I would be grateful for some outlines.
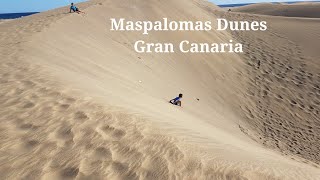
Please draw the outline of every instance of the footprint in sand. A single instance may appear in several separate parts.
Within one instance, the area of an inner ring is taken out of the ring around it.
[[[21,106],[26,109],[31,108],[35,106],[35,104],[31,102],[27,102],[23,104],[25,105]]]
[[[79,172],[79,168],[73,167],[69,167],[64,169],[63,169],[60,174],[62,176],[60,177],[64,179],[69,178],[73,178],[77,177],[77,176]]]
[[[114,137],[116,139],[120,139],[126,135],[126,132],[123,130],[119,130],[117,129],[113,132],[112,137]]]
[[[31,129],[33,126],[32,124],[28,123],[27,124],[23,124],[19,126],[20,129],[25,130]]]
[[[33,140],[29,140],[31,141],[28,141],[25,143],[26,147],[27,147],[30,148],[28,147],[32,148],[38,145],[39,143],[39,141]]]
[[[86,113],[82,111],[79,111],[74,114],[74,118],[77,120],[84,120],[89,119],[89,118]]]
[[[277,94],[275,94],[275,98],[279,100],[283,100],[283,97],[281,95]]]
[[[123,130],[117,129],[111,126],[107,125],[100,127],[98,127],[96,131],[104,138],[107,139],[111,139],[109,138],[119,140],[126,135],[126,132]]]
[[[95,149],[92,154],[93,159],[98,160],[112,160],[112,152],[110,151],[111,150],[104,147],[99,147]]]
[[[76,102],[76,99],[74,98],[67,98],[63,100],[67,103],[71,103],[69,104]]]
[[[56,140],[56,141],[59,146],[63,146],[67,144],[65,143],[72,144],[73,144],[74,135],[70,126],[68,123],[62,123],[59,129],[51,134],[52,139]]]
[[[290,102],[289,100],[290,104],[294,106],[298,104],[297,103],[295,100],[290,100]]]
[[[29,139],[21,139],[21,143],[19,147],[18,145],[18,149],[22,151],[30,151],[34,149],[35,148],[40,145],[40,142],[36,140],[32,139],[31,140]]]
[[[116,161],[112,163],[111,167],[115,173],[119,174],[123,174],[127,172],[128,170],[128,165],[127,165],[124,163],[118,162]]]
[[[68,140],[73,139],[73,134],[70,127],[64,127],[62,128],[56,132],[56,137],[63,140]]]
[[[59,109],[66,110],[71,106],[68,104],[62,104],[59,106],[61,108]]]
[[[37,84],[32,81],[26,80],[24,80],[20,82],[23,86],[23,87],[30,88],[36,86],[36,85]]]
[[[36,130],[38,127],[30,123],[25,123],[21,124],[19,124],[18,123],[17,128],[23,131]]]

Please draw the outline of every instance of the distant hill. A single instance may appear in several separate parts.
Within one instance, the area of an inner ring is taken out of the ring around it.
[[[242,3],[240,4],[229,4],[217,5],[222,8],[231,7],[238,7],[250,5],[255,4],[257,3]],[[284,3],[284,4],[288,4],[301,3],[301,1],[291,1],[289,2],[281,2],[282,5]],[[272,2],[270,3],[276,4],[281,3],[279,2]],[[320,1],[311,1],[314,2],[320,2]],[[305,2],[304,0],[303,3]]]
[[[233,8],[233,11],[238,12],[267,15],[277,16],[296,17],[318,18],[320,18],[320,3],[318,2],[302,2],[298,3],[291,4],[281,3],[269,3],[253,4],[235,8]]]

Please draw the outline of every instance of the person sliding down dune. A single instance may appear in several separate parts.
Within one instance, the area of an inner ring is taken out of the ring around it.
[[[79,8],[78,8],[73,4],[75,3],[71,3],[70,10],[70,14],[73,10],[73,12],[77,12],[78,14],[83,13],[85,12],[80,11]]]
[[[170,103],[174,105],[181,106],[181,100],[183,96],[183,94],[179,94],[179,96],[169,101]]]

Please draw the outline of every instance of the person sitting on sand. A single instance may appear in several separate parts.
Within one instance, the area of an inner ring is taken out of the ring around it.
[[[77,12],[78,14],[83,13],[85,12],[80,11],[79,8],[78,8],[73,4],[75,3],[71,3],[70,10],[70,14],[73,10],[73,12]]]
[[[169,101],[170,103],[174,105],[181,106],[181,100],[183,96],[183,94],[179,94],[179,96]]]

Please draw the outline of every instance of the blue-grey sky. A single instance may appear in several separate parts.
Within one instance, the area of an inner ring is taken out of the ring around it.
[[[209,1],[219,5],[224,4],[234,4],[249,3],[267,2],[283,2],[298,1],[307,1],[305,0],[209,0]],[[306,0],[309,1],[316,1],[314,0]]]
[[[86,0],[0,0],[0,13],[6,13],[25,12],[39,12],[44,11],[55,8],[65,6],[73,2],[75,3],[84,1]]]

